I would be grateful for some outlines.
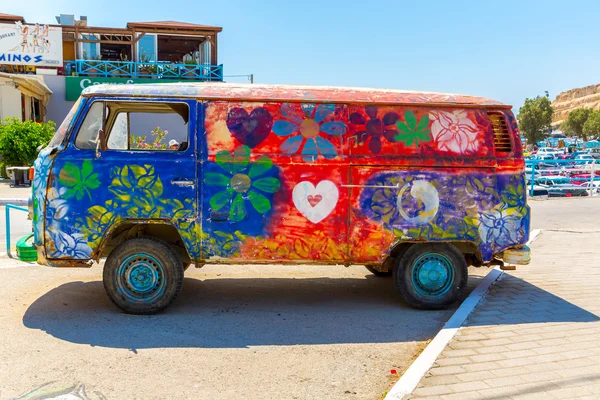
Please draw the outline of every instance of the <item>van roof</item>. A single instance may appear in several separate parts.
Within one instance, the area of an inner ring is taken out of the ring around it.
[[[511,106],[487,98],[472,96],[440,93],[345,87],[247,84],[212,82],[182,82],[177,83],[141,84],[102,84],[90,86],[83,91],[81,95],[88,96],[181,97],[218,100],[272,101],[334,103],[391,104],[420,104],[446,106],[451,105],[459,105],[463,107],[470,107],[491,106],[497,108],[511,108]]]

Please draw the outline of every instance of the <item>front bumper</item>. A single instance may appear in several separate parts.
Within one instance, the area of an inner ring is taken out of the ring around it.
[[[531,251],[528,246],[524,246],[520,248],[512,248],[504,250],[500,256],[503,261],[508,264],[519,265],[526,265],[530,263],[531,259]]]

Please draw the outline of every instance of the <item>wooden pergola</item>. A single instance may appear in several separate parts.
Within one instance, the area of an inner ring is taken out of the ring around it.
[[[73,41],[75,45],[76,58],[81,58],[82,54],[79,54],[79,43],[118,44],[131,46],[132,59],[137,61],[138,57],[136,45],[143,36],[147,34],[155,34],[164,36],[179,37],[191,37],[195,39],[200,39],[200,44],[207,41],[211,44],[211,64],[218,65],[218,33],[222,31],[221,27],[194,24],[182,22],[170,21],[158,21],[156,22],[132,22],[128,23],[126,28],[91,27],[83,26],[68,26],[62,25],[63,33],[63,41]],[[98,39],[86,39],[81,37],[84,35],[98,37]]]

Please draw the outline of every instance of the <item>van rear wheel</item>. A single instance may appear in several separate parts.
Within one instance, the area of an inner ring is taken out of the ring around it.
[[[104,286],[108,296],[114,304],[127,313],[136,314],[153,314],[162,311],[176,298],[180,291],[183,283],[183,265],[177,253],[165,242],[152,238],[135,238],[125,241],[113,250],[107,259],[104,267],[103,276]]]
[[[420,244],[414,245],[408,249],[396,264],[394,270],[394,282],[404,300],[413,307],[421,309],[440,309],[448,307],[457,301],[467,282],[468,276],[468,271],[465,259],[461,252],[454,245],[441,243],[439,244]]]

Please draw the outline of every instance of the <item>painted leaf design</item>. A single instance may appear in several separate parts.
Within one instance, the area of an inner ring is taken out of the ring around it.
[[[219,211],[224,207],[230,202],[234,192],[231,188],[217,193],[210,198],[210,204],[211,208],[215,211]]]
[[[431,132],[428,128],[429,122],[429,117],[424,115],[417,125],[417,119],[414,113],[409,110],[405,112],[405,122],[400,121],[396,122],[396,126],[400,133],[394,137],[396,141],[402,141],[407,146],[418,145],[422,142],[428,142],[432,140],[431,136]]]
[[[268,156],[262,156],[256,160],[251,166],[248,175],[250,178],[254,178],[264,174],[273,166],[273,162]]]
[[[59,173],[59,183],[68,188],[65,194],[65,198],[70,198],[74,197],[78,200],[81,200],[86,193],[91,201],[91,190],[98,188],[100,186],[100,182],[97,177],[98,173],[93,173],[93,167],[90,160],[85,160],[82,165],[81,170],[74,164],[70,163],[66,163]]]
[[[210,173],[210,172],[204,174],[204,182],[207,184],[211,185],[224,186],[228,186],[230,183],[230,178],[220,173]]]
[[[267,212],[271,209],[271,205],[269,200],[263,195],[257,192],[253,191],[249,191],[247,195],[251,203],[255,210],[261,214],[263,214]]]
[[[252,186],[258,189],[268,193],[273,193],[277,192],[280,188],[280,183],[277,178],[269,177],[265,177],[252,182]]]
[[[232,154],[226,150],[218,153],[216,155],[215,161],[219,166],[228,172],[233,175],[244,170],[248,165],[250,157],[250,148],[245,145],[241,145],[236,148]]]
[[[411,131],[415,131],[416,129],[417,122],[415,114],[409,110],[408,109],[405,113],[405,120],[407,125],[410,129]]]
[[[231,205],[229,216],[230,221],[235,222],[240,222],[245,218],[247,213],[242,195],[238,193],[234,199]]]

